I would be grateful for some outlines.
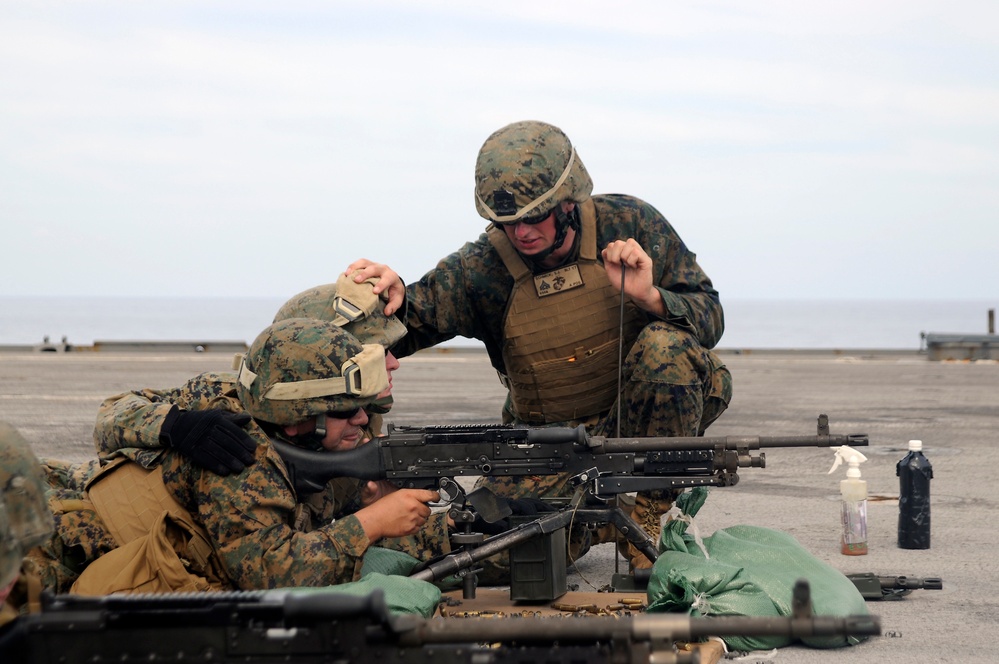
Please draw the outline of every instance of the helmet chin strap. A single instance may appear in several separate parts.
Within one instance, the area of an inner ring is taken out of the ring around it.
[[[578,232],[580,228],[580,224],[578,212],[578,207],[574,207],[568,214],[563,210],[561,203],[556,205],[554,212],[555,214],[555,224],[556,234],[553,243],[549,248],[530,257],[532,261],[539,262],[545,260],[554,252],[561,248],[566,240],[568,229],[571,228]]]
[[[309,450],[318,451],[323,450],[323,440],[325,439],[327,431],[326,424],[326,414],[320,414],[315,417],[316,423],[315,430],[311,432],[292,437],[294,441],[302,447]]]
[[[371,403],[364,407],[364,410],[370,414],[379,414],[383,415],[389,413],[393,403],[393,398],[391,394],[389,396],[377,398]]]

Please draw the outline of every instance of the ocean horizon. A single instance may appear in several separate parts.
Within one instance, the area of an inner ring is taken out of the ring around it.
[[[285,299],[265,297],[42,297],[0,296],[0,345],[35,345],[47,338],[55,344],[64,338],[71,345],[86,346],[102,341],[132,341],[251,342],[269,323]],[[980,335],[988,333],[988,313],[999,300],[830,300],[724,299],[726,331],[718,346],[722,349],[760,348],[785,349],[921,349],[923,333]],[[473,347],[482,345],[476,340],[456,338],[446,345]]]

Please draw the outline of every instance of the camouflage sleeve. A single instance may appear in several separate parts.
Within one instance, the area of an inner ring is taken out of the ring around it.
[[[132,458],[127,449],[158,449],[163,447],[160,437],[160,429],[167,415],[173,407],[172,403],[164,399],[164,393],[148,390],[124,393],[106,399],[99,408],[94,433],[94,442],[99,458],[104,462],[123,455]]]
[[[403,552],[420,560],[427,560],[451,552],[450,541],[447,520],[447,511],[442,511],[431,515],[422,528],[417,532],[409,536],[396,538],[386,538],[379,541],[378,546]]]
[[[193,487],[193,495],[185,497],[195,502],[199,519],[213,540],[234,585],[240,589],[262,589],[282,587],[329,585],[351,581],[370,542],[356,516],[350,515],[308,532],[297,531],[292,527],[296,498],[279,457],[267,443],[261,442],[257,449],[257,462],[238,475],[221,477],[195,467],[170,451],[164,464],[164,479],[168,484]]]
[[[122,455],[139,462],[147,467],[161,456],[164,445],[160,437],[162,427],[167,415],[175,406],[188,410],[202,409],[221,394],[225,393],[231,383],[231,377],[227,374],[208,372],[195,377],[179,388],[163,390],[147,389],[119,394],[104,400],[99,409],[94,431],[94,441],[98,456],[104,462]]]
[[[701,344],[708,349],[714,347],[724,332],[724,315],[717,290],[697,262],[695,253],[690,251],[677,233],[661,213],[652,206],[634,197],[618,195],[595,196],[602,246],[615,239],[635,238],[652,258],[655,265],[655,279],[667,311],[666,320],[675,325],[696,335]]]
[[[513,279],[491,247],[484,233],[474,242],[466,243],[461,249],[444,258],[418,281],[407,286],[407,335],[391,350],[399,357],[405,357],[419,350],[433,346],[458,336],[476,339],[483,341],[492,358],[498,358],[498,350],[501,346],[503,317],[507,300],[511,291]]]

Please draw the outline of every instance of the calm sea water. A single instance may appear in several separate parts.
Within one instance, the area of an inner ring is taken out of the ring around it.
[[[192,341],[250,341],[268,324],[284,300],[280,298],[152,298],[0,297],[0,344],[37,344],[47,336],[56,343],[64,336],[70,344],[89,345],[97,341],[150,340]],[[920,349],[920,332],[980,334],[988,333],[988,309],[996,309],[999,301],[913,301],[839,300],[817,301],[774,300],[725,300],[726,331],[719,348],[835,348]],[[478,342],[458,338],[451,344],[473,346]]]

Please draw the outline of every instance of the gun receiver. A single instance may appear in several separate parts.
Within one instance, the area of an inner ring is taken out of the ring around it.
[[[378,661],[387,664],[495,664],[516,661],[647,664],[654,662],[694,662],[694,656],[676,651],[673,641],[693,641],[706,636],[871,636],[881,632],[877,616],[816,616],[811,613],[808,586],[803,580],[794,590],[794,615],[784,618],[731,617],[697,618],[675,614],[645,614],[632,617],[599,617],[572,619],[477,618],[425,619],[413,615],[390,615],[381,590],[359,598],[336,592],[300,594],[284,591],[91,597],[47,595],[40,612],[23,616],[0,631],[0,661],[30,664],[82,664],[92,662],[205,662],[253,664],[278,661],[290,664],[323,661]]]
[[[609,438],[589,435],[582,426],[540,428],[495,424],[417,427],[388,425],[388,434],[350,451],[333,454],[309,451],[275,440],[274,445],[284,459],[299,494],[316,493],[333,477],[353,477],[366,480],[389,479],[399,487],[439,489],[441,479],[465,476],[511,476],[568,474],[592,483],[592,494],[598,497],[652,489],[684,489],[697,486],[732,486],[738,482],[738,468],[765,467],[765,454],[752,455],[755,450],[780,447],[868,446],[866,434],[829,435],[827,416],[820,415],[817,436],[761,436]]]

